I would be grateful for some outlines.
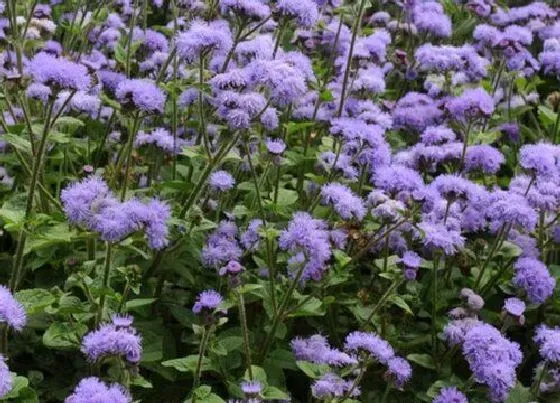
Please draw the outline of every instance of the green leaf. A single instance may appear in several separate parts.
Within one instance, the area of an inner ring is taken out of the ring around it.
[[[24,306],[27,315],[31,315],[43,312],[44,308],[48,307],[56,301],[56,297],[50,292],[48,290],[36,288],[37,289],[27,289],[17,292],[15,296],[18,301]]]
[[[156,299],[154,298],[137,298],[126,302],[126,308],[127,310],[150,305],[156,301]]]
[[[264,384],[266,384],[267,380],[267,376],[265,371],[262,367],[254,365],[251,365],[251,371],[253,376],[253,380],[256,380]],[[244,379],[248,380],[252,379],[251,378],[248,371],[245,371],[244,378]]]
[[[411,361],[425,368],[435,370],[436,368],[433,362],[432,356],[427,354],[409,354],[406,358],[410,361]]]
[[[554,124],[557,118],[557,113],[556,113],[551,109],[545,106],[539,106],[538,109],[538,114],[540,122],[546,127],[551,126]]]
[[[297,361],[296,363],[297,367],[305,373],[309,378],[313,379],[317,379],[321,377],[325,374],[330,371],[330,367],[326,364],[317,364],[305,361]]]
[[[389,299],[393,304],[399,307],[409,314],[413,315],[413,312],[407,303],[401,296],[393,294]]]
[[[300,306],[294,311],[289,314],[290,317],[317,316],[323,316],[326,312],[324,308],[323,304],[321,300],[315,297],[312,297],[308,299]]]
[[[534,400],[530,389],[518,383],[514,388],[510,390],[506,403],[528,403]]]
[[[278,388],[269,386],[265,389],[263,393],[263,397],[266,399],[283,400],[289,400],[289,395]]]
[[[193,393],[196,397],[196,401],[198,402],[211,403],[225,403],[225,401],[211,391],[211,389],[209,386],[203,385],[193,391]]]
[[[64,322],[53,322],[43,335],[43,345],[56,349],[78,349],[80,345],[82,338],[88,330],[87,326],[85,324]]]
[[[298,193],[295,191],[281,188],[278,192],[278,196],[277,203],[280,206],[288,206],[294,204],[298,199]]]
[[[24,377],[18,376],[17,377],[15,373],[10,372],[10,376],[12,376],[13,380],[12,388],[8,394],[4,396],[2,400],[6,400],[18,398],[20,394],[29,384],[29,383],[28,379]]]
[[[31,154],[31,143],[26,139],[20,136],[10,133],[6,133],[2,135],[2,139],[19,151],[20,151],[26,154]]]
[[[199,355],[189,355],[189,356],[182,358],[165,361],[161,363],[164,367],[170,367],[180,372],[195,372],[198,360]],[[207,357],[203,357],[201,368],[202,372],[210,370],[210,361]]]
[[[152,383],[140,375],[137,375],[133,377],[131,381],[131,385],[139,387],[146,389],[149,389],[153,388],[153,387]]]

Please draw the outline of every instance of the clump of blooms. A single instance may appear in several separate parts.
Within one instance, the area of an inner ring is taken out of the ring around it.
[[[0,323],[3,323],[17,331],[21,331],[25,325],[27,320],[25,309],[14,297],[7,287],[0,285]]]
[[[129,316],[122,316],[114,315],[111,321],[102,325],[96,330],[85,335],[82,341],[81,350],[91,362],[96,362],[106,357],[113,356],[120,357],[130,364],[135,365],[139,363],[142,355],[142,340],[140,336],[132,325],[133,318]]]
[[[441,389],[437,396],[434,398],[433,403],[468,403],[466,396],[455,387],[446,387]]]
[[[95,377],[89,377],[81,380],[74,390],[72,394],[65,399],[65,403],[82,403],[93,402],[93,401],[101,403],[132,403],[132,398],[127,390],[119,384],[107,384],[101,380]]]
[[[5,396],[12,390],[13,384],[13,380],[8,367],[5,361],[5,357],[0,354],[0,398]]]

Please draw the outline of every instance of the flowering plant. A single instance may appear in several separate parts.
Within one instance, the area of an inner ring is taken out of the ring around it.
[[[556,284],[560,272],[560,8],[555,1],[443,0],[0,0],[0,226],[0,400],[22,402],[63,401],[68,403],[159,402],[347,402],[556,402],[560,400],[560,306]]]

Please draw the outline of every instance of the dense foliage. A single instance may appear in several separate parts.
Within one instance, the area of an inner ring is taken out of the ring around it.
[[[0,2],[1,151],[0,156],[0,400],[20,402],[115,403],[148,402],[437,402],[560,402],[560,301],[556,285],[560,272],[560,8],[553,2],[472,0],[7,0]]]

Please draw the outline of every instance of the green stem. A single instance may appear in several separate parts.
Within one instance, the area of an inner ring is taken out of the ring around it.
[[[199,347],[199,351],[197,363],[195,371],[195,374],[193,382],[193,392],[197,389],[200,383],[202,364],[204,355],[209,339],[211,332],[211,328],[207,329],[206,327],[203,327],[203,333],[201,342]],[[194,403],[196,399],[196,395],[193,393],[193,403]]]
[[[25,227],[32,213],[36,187],[38,183],[39,173],[40,172],[45,151],[47,138],[50,130],[51,119],[53,111],[54,102],[54,98],[51,98],[48,103],[45,123],[43,129],[36,156],[33,162],[33,166],[31,180],[27,196],[26,207],[24,219],[24,228],[21,229],[14,257],[10,282],[10,289],[14,292],[16,289],[22,276],[23,260],[23,255],[27,236]]]
[[[224,143],[214,158],[210,158],[209,162],[202,173],[200,178],[197,184],[184,204],[182,209],[179,214],[179,219],[184,219],[186,215],[196,200],[205,184],[207,179],[214,169],[221,161],[227,154],[236,143],[239,135],[233,136],[233,138],[230,143]]]
[[[464,167],[464,162],[466,154],[466,150],[468,145],[470,133],[472,126],[472,122],[473,121],[469,120],[465,134],[461,157],[459,165],[459,171],[462,171]]]
[[[541,371],[532,388],[532,392],[536,399],[538,399],[540,392],[540,386],[545,376],[548,371],[549,366],[549,362],[547,361],[546,360]]]
[[[346,66],[343,79],[341,92],[340,97],[341,97],[337,116],[339,117],[342,116],[345,98],[346,88],[347,88],[349,76],[353,54],[354,47],[361,22],[365,6],[366,0],[361,0],[359,5],[358,14],[353,26],[351,39]]]
[[[112,244],[106,241],[106,252],[104,270],[102,284],[102,292],[100,298],[98,310],[96,318],[96,328],[101,323],[106,300],[107,289],[109,286],[110,274],[112,254]]]
[[[436,358],[438,350],[437,337],[437,313],[438,291],[438,277],[439,255],[435,254],[433,262],[433,271],[432,288],[433,292],[432,297],[432,322],[431,326],[432,330],[432,338],[433,360],[435,364]]]
[[[138,0],[135,0],[132,12],[132,16],[130,18],[130,23],[128,28],[129,30],[127,38],[126,60],[125,69],[127,77],[130,77],[131,52],[132,44],[133,29],[136,23],[136,10],[138,6]]]
[[[238,296],[239,312],[242,332],[244,343],[245,354],[247,370],[249,375],[250,380],[253,380],[252,366],[251,359],[251,354],[249,338],[249,333],[246,314],[245,303],[243,294],[241,292],[237,291]]]
[[[395,289],[402,284],[403,279],[398,279],[400,280],[395,280],[378,301],[376,305],[374,307],[371,313],[370,313],[365,321],[365,324],[369,324],[371,321],[373,317],[384,305]]]
[[[275,281],[275,276],[274,263],[272,253],[272,248],[271,241],[267,236],[266,243],[266,248],[268,268],[271,301],[274,313],[277,313],[277,306],[275,292],[276,288]],[[245,142],[244,147],[248,162],[249,168],[253,178],[255,188],[257,203],[263,223],[266,225],[266,217],[261,197],[260,190],[259,181],[251,158],[251,154],[247,144]]]
[[[341,403],[345,402],[347,400],[351,397],[353,393],[359,385],[364,375],[367,368],[367,359],[363,359],[360,364],[359,368],[359,372],[357,376],[353,382],[352,385],[344,395],[340,402]]]
[[[206,128],[204,112],[204,95],[203,91],[204,79],[204,57],[202,52],[200,56],[199,73],[199,91],[198,95],[199,105],[199,126],[200,134],[202,137],[205,150],[209,158],[211,158],[211,149],[210,142]]]
[[[132,151],[134,147],[134,140],[138,131],[140,122],[141,121],[139,112],[137,112],[134,118],[129,135],[126,146],[126,153],[124,157],[126,162],[122,188],[121,191],[121,201],[124,201],[126,194],[129,180],[128,179],[132,157]],[[120,170],[118,166],[116,171],[115,176],[119,174]]]
[[[485,271],[488,265],[499,245],[500,239],[505,232],[506,225],[503,225],[500,229],[494,240],[488,255],[483,264],[481,268],[473,289],[476,291],[480,285],[482,279]]]
[[[278,326],[280,322],[283,318],[290,300],[303,274],[305,268],[305,264],[302,264],[298,270],[295,277],[293,278],[289,288],[287,292],[284,296],[276,313],[273,318],[273,321],[270,332],[268,333],[266,338],[263,344],[258,356],[259,357],[258,362],[261,362],[265,359],[270,347]]]

